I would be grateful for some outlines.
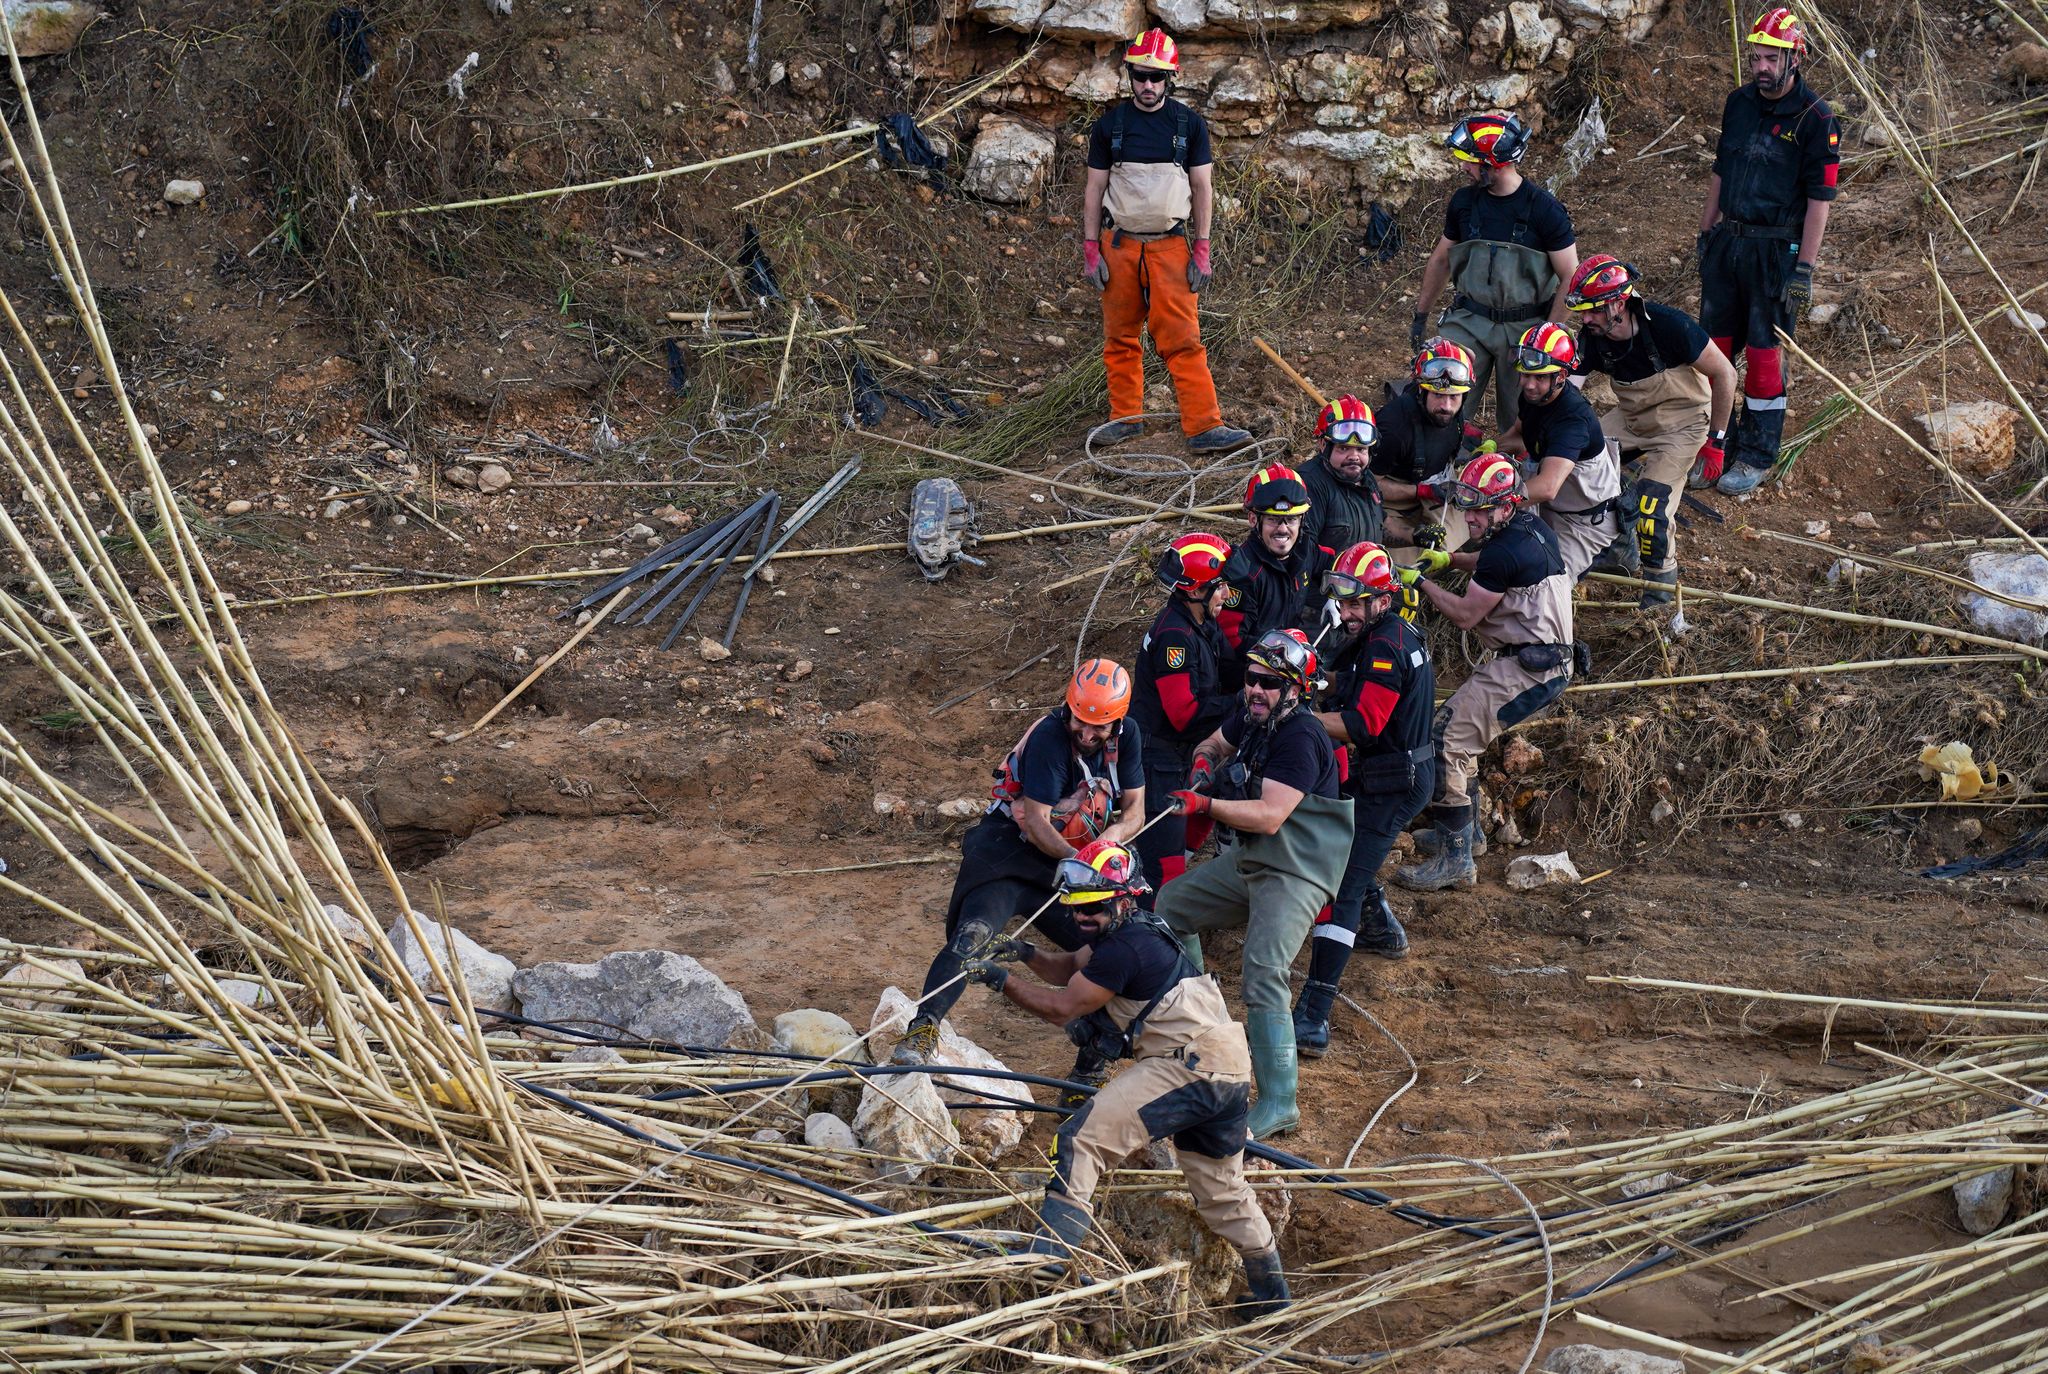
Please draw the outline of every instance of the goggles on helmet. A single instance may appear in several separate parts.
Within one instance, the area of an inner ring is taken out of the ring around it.
[[[1340,420],[1329,427],[1327,437],[1334,445],[1368,447],[1376,441],[1377,427],[1371,420]]]
[[[1354,600],[1376,595],[1386,595],[1386,590],[1375,587],[1358,577],[1351,574],[1332,571],[1325,574],[1323,582],[1323,590],[1326,596],[1340,600]]]
[[[1421,361],[1417,369],[1418,378],[1425,383],[1448,381],[1455,384],[1470,386],[1473,382],[1473,371],[1463,360],[1452,357],[1431,357]]]
[[[1526,346],[1518,346],[1516,355],[1518,370],[1528,373],[1562,371],[1562,365],[1559,360],[1544,350]]]
[[[1450,505],[1465,511],[1485,509],[1497,504],[1504,498],[1499,495],[1490,495],[1480,488],[1463,482],[1453,482],[1442,488]]]
[[[1110,880],[1087,863],[1075,858],[1068,858],[1060,862],[1056,869],[1056,879],[1065,905],[1090,905],[1111,900],[1119,895]]]

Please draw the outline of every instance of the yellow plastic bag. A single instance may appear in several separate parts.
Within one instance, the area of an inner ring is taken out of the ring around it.
[[[1923,780],[1940,780],[1940,801],[1973,799],[1998,785],[1998,771],[1995,764],[1987,762],[1981,765],[1975,760],[1970,746],[1960,741],[1953,741],[1941,747],[1927,746],[1919,756],[1919,771]]]

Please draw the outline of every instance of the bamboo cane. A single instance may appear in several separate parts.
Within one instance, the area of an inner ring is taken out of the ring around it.
[[[621,601],[636,590],[636,585],[621,589],[593,615],[577,628],[567,641],[539,664],[508,693],[472,725],[460,731],[441,737],[441,743],[452,744],[479,732],[515,701],[534,683],[604,621]]]
[[[1827,675],[1912,667],[1943,667],[1966,663],[2021,662],[2025,659],[2019,654],[1987,654],[1869,660],[1840,663],[1732,671],[1620,681],[1576,683],[1566,688],[1568,693],[1594,693],[1723,682]]]
[[[1319,409],[1328,403],[1315,385],[1259,336],[1251,335],[1251,341],[1307,395],[1311,398]]]

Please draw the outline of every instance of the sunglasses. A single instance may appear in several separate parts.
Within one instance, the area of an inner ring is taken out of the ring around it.
[[[1290,684],[1286,678],[1262,673],[1246,673],[1243,679],[1244,685],[1262,691],[1282,691]]]
[[[1170,76],[1167,72],[1131,67],[1127,67],[1126,72],[1133,84],[1167,84],[1170,80]]]
[[[1369,447],[1376,439],[1377,430],[1373,422],[1361,420],[1348,420],[1335,423],[1328,429],[1328,436],[1334,444],[1363,447]]]

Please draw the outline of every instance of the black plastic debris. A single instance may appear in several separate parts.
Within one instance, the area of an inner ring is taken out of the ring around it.
[[[1368,221],[1362,235],[1363,251],[1373,254],[1381,262],[1391,262],[1402,248],[1403,236],[1396,216],[1375,199],[1368,207]]]
[[[906,167],[924,169],[938,176],[946,170],[947,158],[937,151],[907,113],[899,113],[887,117],[877,128],[875,134],[877,155],[884,165],[891,168]]]
[[[1959,859],[1923,870],[1920,877],[1949,880],[1989,871],[2017,869],[2044,858],[2048,858],[2048,825],[2029,833],[2004,850],[1990,856]]]
[[[339,47],[351,80],[362,80],[375,65],[371,42],[377,32],[362,10],[351,5],[337,8],[329,14],[326,23],[327,36]]]
[[[756,227],[750,223],[743,228],[743,239],[738,264],[744,275],[747,291],[761,301],[784,299],[771,263],[762,247]]]
[[[685,355],[677,338],[671,337],[664,342],[669,388],[679,396],[687,395],[690,388],[690,380]]]
[[[880,422],[887,410],[887,401],[880,386],[863,359],[856,357],[851,371],[852,413],[856,427],[871,427]]]

